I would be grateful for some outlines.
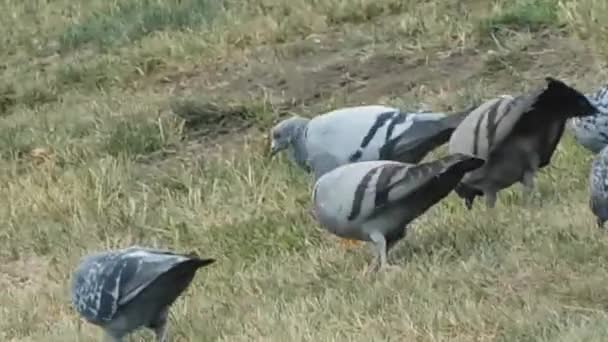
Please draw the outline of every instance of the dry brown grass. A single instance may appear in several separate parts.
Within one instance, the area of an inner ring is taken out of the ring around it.
[[[82,254],[136,243],[180,250],[196,250],[219,261],[201,272],[186,295],[175,304],[171,320],[172,341],[603,341],[607,340],[608,271],[608,238],[596,229],[587,205],[586,178],[591,157],[567,135],[561,143],[554,164],[540,175],[537,206],[524,208],[518,186],[502,194],[494,214],[478,207],[469,213],[453,195],[419,219],[391,257],[404,268],[400,272],[364,279],[358,274],[370,255],[364,246],[345,250],[309,217],[310,178],[281,158],[271,162],[266,155],[265,133],[270,123],[289,111],[313,115],[336,106],[386,102],[406,108],[425,103],[438,110],[451,110],[501,93],[516,93],[540,84],[546,75],[563,78],[587,93],[607,81],[608,5],[604,0],[427,1],[399,0],[268,0],[209,2],[191,0],[31,1],[6,0],[0,3],[0,38],[0,196],[4,202],[0,209],[0,287],[6,290],[0,298],[0,341],[97,341],[101,331],[80,321],[69,305],[68,285],[71,272]],[[185,123],[171,111],[175,103],[193,100],[238,108],[213,115],[191,108],[187,112],[210,117]]]

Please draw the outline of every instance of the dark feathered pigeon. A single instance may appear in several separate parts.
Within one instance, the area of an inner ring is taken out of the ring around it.
[[[521,182],[529,193],[533,190],[535,174],[540,169],[548,165],[564,130],[567,118],[578,116],[592,115],[597,110],[584,95],[559,80],[548,77],[546,87],[518,97],[503,96],[487,101],[469,114],[454,131],[449,142],[449,153],[464,153],[474,155],[486,160],[484,166],[464,176],[461,182],[455,190],[459,196],[465,199],[466,206],[470,209],[476,196],[486,196],[487,207],[494,207],[497,194],[500,190],[508,187],[517,182]]]
[[[430,151],[447,142],[452,132],[469,111],[452,115],[425,112],[405,113],[396,108],[379,105],[369,105],[338,109],[309,119],[297,116],[282,121],[271,130],[271,154],[273,155],[284,149],[289,149],[290,158],[307,171],[311,168],[310,159],[317,154],[327,154],[333,157],[335,164],[326,168],[330,170],[338,166],[354,162],[376,160],[392,160],[411,163],[416,163],[423,159]]]
[[[595,154],[599,153],[608,143],[608,85],[606,85],[593,94],[588,96],[589,101],[599,110],[594,115],[583,117],[577,117],[569,119],[567,127],[573,134],[577,142],[585,148]]]
[[[202,259],[195,256],[181,255],[166,251],[133,246],[125,249],[94,254],[84,257],[75,272],[72,282],[72,303],[78,313],[91,323],[100,326],[111,341],[119,342],[128,334],[142,327],[153,329],[159,342],[165,342],[168,313],[170,307],[180,294],[188,287],[198,268],[214,263],[215,259]]]
[[[595,158],[592,163],[589,178],[590,204],[591,210],[596,217],[598,227],[603,228],[604,224],[608,219],[608,146],[605,146]]]
[[[477,169],[485,162],[481,159],[461,154],[454,154],[437,160],[416,165],[390,161],[370,161],[347,164],[334,169],[322,175],[315,183],[312,196],[314,216],[325,229],[338,236],[344,238],[372,242],[376,256],[375,260],[370,264],[370,269],[389,266],[386,260],[387,253],[396,243],[405,236],[407,225],[449,194],[457,184],[465,173]]]

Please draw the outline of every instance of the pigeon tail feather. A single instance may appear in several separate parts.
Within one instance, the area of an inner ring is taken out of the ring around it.
[[[174,266],[168,273],[174,274],[171,276],[176,280],[183,277],[187,277],[191,276],[194,272],[200,268],[211,264],[216,260],[210,259],[192,258],[182,262]]]
[[[196,257],[197,258],[194,258],[189,261],[188,262],[192,264],[193,267],[200,268],[206,266],[207,266],[216,262],[216,259],[210,258],[206,258],[204,259]]]

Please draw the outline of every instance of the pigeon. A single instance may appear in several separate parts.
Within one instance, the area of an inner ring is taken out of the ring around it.
[[[180,294],[188,287],[199,268],[214,263],[215,259],[202,259],[194,255],[181,255],[169,251],[133,246],[125,249],[102,252],[86,256],[82,259],[74,274],[72,282],[72,303],[77,312],[89,322],[101,327],[110,341],[121,342],[126,335],[145,326],[154,331],[158,342],[166,342],[168,310]]]
[[[417,164],[405,163],[394,161],[368,161],[345,164],[321,175],[314,184],[312,195],[314,216],[322,227],[341,238],[370,242],[375,255],[366,272],[394,267],[387,262],[387,253],[398,241],[405,237],[407,225],[449,194],[458,183],[464,174],[483,166],[484,160],[464,154],[453,154],[433,161]]]
[[[590,206],[592,212],[596,217],[598,227],[603,228],[605,222],[608,221],[608,144],[595,157],[591,165],[591,168],[589,176]]]
[[[574,136],[576,141],[585,148],[595,154],[599,153],[608,143],[608,84],[591,95],[586,95],[589,100],[598,110],[594,115],[583,117],[577,117],[569,119],[567,126],[570,131]]]
[[[464,176],[461,183],[454,189],[458,196],[464,199],[466,207],[470,210],[476,196],[485,196],[487,208],[494,208],[498,191],[508,187],[517,182],[521,182],[529,196],[534,188],[534,178],[537,171],[549,165],[554,152],[563,134],[567,119],[571,117],[591,115],[598,110],[583,94],[559,80],[546,76],[546,87],[515,97],[508,95],[503,95],[487,101],[470,113],[460,124],[453,133],[449,142],[449,153],[463,153],[473,155],[486,160],[484,166]]]
[[[447,142],[452,132],[469,111],[451,115],[422,111],[407,113],[395,108],[382,105],[364,105],[337,109],[310,119],[299,116],[294,116],[284,120],[273,127],[271,131],[271,157],[287,148],[290,159],[303,169],[311,172],[310,159],[315,155],[325,153],[334,156],[334,164],[326,166],[330,170],[344,164],[362,161],[379,160],[391,160],[410,163],[419,163],[430,151]]]

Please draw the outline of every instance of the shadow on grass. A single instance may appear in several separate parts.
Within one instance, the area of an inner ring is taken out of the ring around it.
[[[228,103],[224,101],[218,102],[202,99],[188,98],[174,99],[170,106],[173,114],[184,121],[184,131],[191,138],[202,137],[200,136],[212,137],[231,133],[253,127],[264,130],[270,127],[273,122],[284,112],[284,108],[271,108],[269,103],[256,101],[243,104]]]
[[[115,124],[111,129],[105,144],[105,150],[111,155],[116,157],[123,153],[130,156],[146,155],[158,151],[164,147],[166,141],[164,138],[161,123],[143,119],[138,120],[136,118],[128,120],[122,120]]]

